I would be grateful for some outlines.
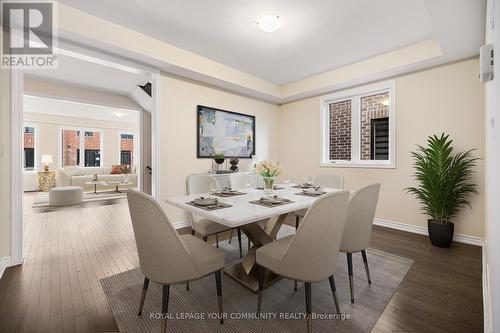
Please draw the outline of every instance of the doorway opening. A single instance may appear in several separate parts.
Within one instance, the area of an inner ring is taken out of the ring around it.
[[[73,209],[89,206],[111,204],[117,200],[123,200],[127,189],[137,189],[157,197],[158,189],[155,185],[159,183],[155,172],[157,160],[157,134],[159,71],[116,57],[60,42],[58,48],[59,65],[57,69],[14,71],[12,80],[13,118],[13,154],[12,169],[13,188],[12,251],[12,265],[20,264],[23,260],[23,232],[29,225],[32,215],[56,210]],[[70,194],[59,199],[49,191],[56,192],[64,187],[73,187]],[[71,195],[76,195],[77,199],[70,199]]]

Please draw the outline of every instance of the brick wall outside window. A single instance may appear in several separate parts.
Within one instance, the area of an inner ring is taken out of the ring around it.
[[[389,117],[389,106],[382,105],[382,102],[388,100],[389,96],[388,92],[384,93],[368,96],[362,97],[360,102],[361,104],[361,157],[362,160],[371,160],[371,120],[374,119]]]
[[[126,139],[122,138],[121,141],[120,149],[123,151],[129,151],[131,152],[131,156],[133,156],[134,139]]]
[[[25,131],[24,136],[24,148],[34,148],[34,133],[26,133]]]
[[[63,130],[62,134],[62,138],[63,166],[73,166],[77,165],[78,159],[78,151],[80,148],[80,140],[83,134],[84,133],[77,130]],[[90,137],[86,136],[84,138],[84,145],[85,149],[100,150],[100,132],[93,132],[93,136]]]
[[[85,149],[98,150],[100,150],[100,133],[98,132],[91,132],[94,134],[91,136],[85,136],[84,145]]]
[[[330,114],[330,155],[329,153],[330,160],[351,160],[351,100],[346,100],[341,102],[331,103],[329,112]]]

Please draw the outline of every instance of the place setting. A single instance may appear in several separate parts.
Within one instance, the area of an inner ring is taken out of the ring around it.
[[[213,195],[220,197],[230,197],[242,195],[248,194],[247,193],[237,190],[233,189],[230,187],[224,187],[224,188],[218,191],[213,192]]]
[[[231,207],[231,206],[232,205],[221,202],[216,198],[206,197],[200,196],[200,197],[185,203],[187,204],[207,211],[211,211]]]
[[[319,187],[310,187],[312,188],[303,189],[302,192],[298,192],[294,194],[299,195],[300,195],[312,197],[318,197],[327,193],[327,192]]]
[[[264,196],[257,200],[254,200],[250,201],[250,203],[267,207],[276,207],[292,203],[295,202],[289,199],[280,197],[277,195],[272,195],[270,196]]]

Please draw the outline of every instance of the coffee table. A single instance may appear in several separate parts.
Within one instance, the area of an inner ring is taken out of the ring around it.
[[[87,185],[93,185],[94,187],[94,194],[97,194],[97,185],[99,185],[106,186],[107,184],[106,182],[102,181],[89,181],[84,183]]]
[[[128,182],[114,181],[108,181],[107,180],[106,185],[113,186],[115,186],[115,192],[122,193],[119,188],[119,186],[129,186],[133,184],[132,182]]]

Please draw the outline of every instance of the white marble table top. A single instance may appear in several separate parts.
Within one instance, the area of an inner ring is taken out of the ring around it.
[[[248,194],[229,197],[217,197],[220,202],[230,204],[232,207],[209,211],[189,205],[187,203],[201,196],[208,197],[214,197],[209,194],[201,194],[172,197],[166,198],[165,202],[189,212],[211,220],[232,228],[270,218],[279,215],[292,212],[310,207],[317,198],[313,197],[294,194],[303,191],[290,185],[279,185],[286,188],[282,190],[275,190],[274,194],[280,197],[289,199],[294,202],[276,207],[266,207],[248,202],[258,200],[265,195],[263,190],[252,189],[248,191],[240,190]],[[323,188],[323,190],[329,193],[342,190],[338,189]]]

